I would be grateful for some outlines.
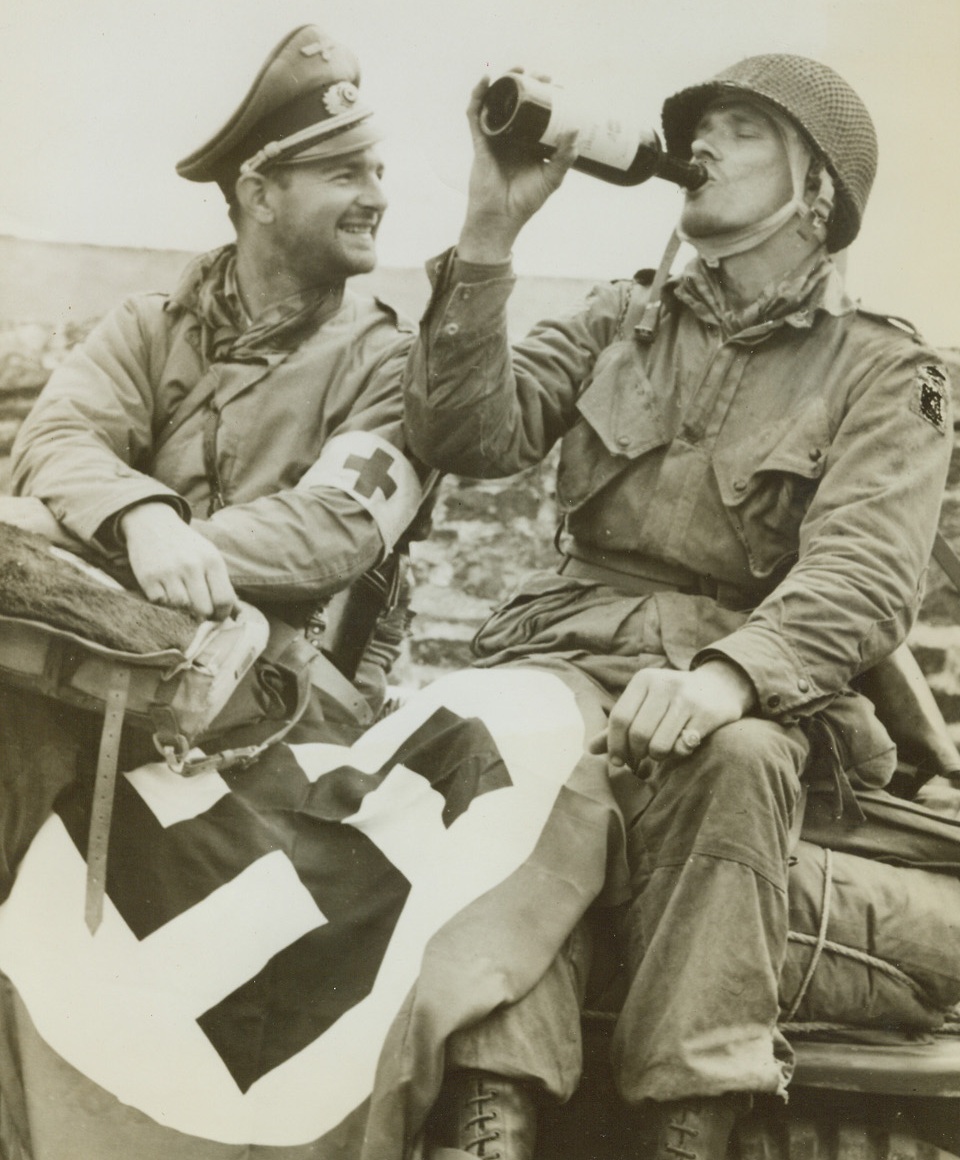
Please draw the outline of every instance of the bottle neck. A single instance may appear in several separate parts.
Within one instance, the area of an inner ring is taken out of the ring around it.
[[[694,190],[704,184],[708,176],[706,169],[696,161],[686,161],[672,156],[664,151],[661,151],[656,171],[654,175],[688,190]]]

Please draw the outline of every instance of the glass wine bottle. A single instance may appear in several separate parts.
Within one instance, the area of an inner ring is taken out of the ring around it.
[[[515,72],[507,72],[491,82],[483,98],[480,113],[480,127],[484,134],[505,147],[547,158],[554,152],[559,134],[572,129],[578,130],[576,170],[620,186],[637,185],[655,176],[689,189],[696,189],[706,180],[707,174],[701,165],[666,154],[656,132],[615,113],[591,108],[569,96],[562,87]]]

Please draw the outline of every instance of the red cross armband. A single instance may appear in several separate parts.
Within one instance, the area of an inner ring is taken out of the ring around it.
[[[417,474],[412,464],[394,445],[374,433],[363,431],[352,431],[335,436],[325,444],[317,461],[309,468],[296,485],[296,491],[317,487],[332,487],[348,494],[367,510],[375,521],[389,553],[413,519],[423,499],[423,491]]]

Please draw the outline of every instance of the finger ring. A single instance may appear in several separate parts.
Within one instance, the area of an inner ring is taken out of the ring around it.
[[[682,731],[680,735],[680,742],[687,750],[692,751],[696,749],[701,743],[702,737],[696,729],[688,728]]]

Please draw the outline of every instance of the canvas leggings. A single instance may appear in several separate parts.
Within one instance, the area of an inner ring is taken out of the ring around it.
[[[626,819],[632,900],[615,913],[629,982],[612,1041],[614,1074],[622,1098],[628,1103],[745,1091],[783,1094],[793,1068],[791,1049],[778,1031],[778,980],[786,951],[788,926],[787,875],[791,833],[809,746],[801,730],[757,718],[746,718],[715,731],[690,758],[666,761],[647,781],[642,807]],[[456,1034],[448,1045],[447,1068],[475,1067],[530,1081],[561,1101],[571,1096],[579,1081],[581,1068],[580,1013],[589,965],[589,933],[586,925],[573,936],[548,973],[523,1000]],[[538,657],[536,665],[564,675],[583,693],[584,674],[565,663]],[[612,698],[598,690],[607,711]]]

